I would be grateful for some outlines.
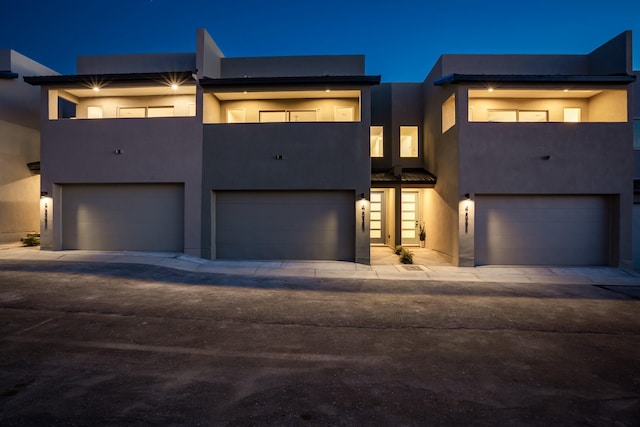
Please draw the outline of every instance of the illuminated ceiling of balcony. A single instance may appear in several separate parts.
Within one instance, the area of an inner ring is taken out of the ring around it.
[[[572,90],[570,89],[565,92],[564,90],[529,90],[497,89],[490,91],[487,89],[469,89],[469,98],[524,98],[528,99],[539,98],[543,99],[562,98],[590,98],[604,91],[602,90]]]
[[[354,90],[332,90],[328,92],[325,90],[317,90],[315,91],[281,91],[239,92],[217,92],[213,93],[220,101],[237,100],[277,99],[308,99],[331,98],[359,98],[360,94],[360,91]]]
[[[77,97],[82,98],[111,97],[153,96],[184,95],[195,95],[197,88],[193,85],[181,85],[175,90],[167,85],[158,85],[160,86],[140,87],[103,87],[97,92],[91,88],[69,89],[63,89],[68,93]]]

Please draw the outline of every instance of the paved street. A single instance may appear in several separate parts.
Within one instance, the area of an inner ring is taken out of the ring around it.
[[[147,264],[0,259],[0,425],[546,425],[639,425],[640,414],[640,286],[608,284],[524,283],[305,277],[270,277],[230,275],[173,269]]]

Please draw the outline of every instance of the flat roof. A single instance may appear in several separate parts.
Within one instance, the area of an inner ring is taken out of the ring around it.
[[[0,71],[0,79],[15,79],[19,77],[19,75],[10,71]]]
[[[246,87],[265,86],[310,85],[377,85],[380,83],[381,77],[377,76],[357,75],[353,76],[288,76],[266,77],[217,78],[203,78],[199,80],[201,86],[207,88],[226,88],[228,89]]]
[[[637,76],[629,75],[531,75],[507,75],[485,74],[463,74],[453,73],[435,80],[433,85],[438,86],[447,84],[468,83],[480,82],[489,83],[497,83],[501,82],[508,83],[597,83],[626,84],[634,82]]]
[[[81,83],[90,85],[96,83],[105,84],[110,82],[125,83],[130,83],[156,81],[163,84],[169,81],[178,81],[182,83],[191,80],[195,83],[193,77],[193,71],[175,71],[171,72],[137,73],[113,74],[93,74],[71,75],[30,76],[23,77],[24,81],[32,85],[60,85]]]

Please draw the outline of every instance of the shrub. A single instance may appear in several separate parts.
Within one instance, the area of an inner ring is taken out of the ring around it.
[[[413,253],[408,250],[404,248],[402,248],[400,254],[399,259],[402,264],[413,264]]]
[[[27,237],[20,239],[23,244],[23,246],[36,246],[40,245],[40,235],[38,234],[28,234]]]

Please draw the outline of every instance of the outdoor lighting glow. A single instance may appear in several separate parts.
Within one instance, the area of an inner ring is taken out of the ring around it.
[[[564,89],[564,92],[568,92],[569,90],[568,89]]]
[[[330,93],[330,89],[326,89],[327,94],[329,91]]]
[[[92,88],[94,92],[99,92],[100,90],[101,89],[97,86],[95,86]]]
[[[174,91],[178,89],[178,85],[174,83],[171,85],[171,87]]]
[[[493,92],[494,90],[494,88],[490,87],[488,88],[488,92]]]

